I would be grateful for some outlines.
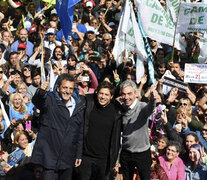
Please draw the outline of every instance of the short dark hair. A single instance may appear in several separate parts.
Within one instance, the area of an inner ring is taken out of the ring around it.
[[[115,87],[111,84],[108,82],[104,81],[100,83],[97,88],[96,92],[98,93],[102,88],[106,88],[110,90],[110,94],[113,96],[115,92]]]
[[[32,79],[37,76],[40,75],[41,77],[41,72],[40,68],[35,68],[34,70],[33,68],[31,75]]]
[[[73,71],[77,69],[73,66],[69,66],[69,64],[67,67],[68,71]]]
[[[169,147],[170,146],[174,146],[176,149],[178,153],[180,153],[182,149],[181,148],[181,144],[179,142],[175,141],[169,141],[168,146]]]
[[[60,86],[62,84],[63,80],[68,80],[66,81],[74,82],[75,84],[75,79],[70,75],[66,73],[63,73],[65,74],[61,74],[59,77],[59,80],[57,85]]]
[[[11,52],[9,55],[9,61],[11,57],[13,55],[18,55],[18,53],[16,52]]]

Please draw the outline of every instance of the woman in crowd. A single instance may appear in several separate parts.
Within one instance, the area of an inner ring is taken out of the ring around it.
[[[32,70],[30,65],[28,63],[27,66],[26,64],[22,70],[23,80],[26,84],[27,86],[28,88],[32,83],[31,70]]]
[[[0,65],[0,90],[2,88],[5,82],[6,81],[2,78],[4,78],[4,74],[3,67],[4,66]]]
[[[89,94],[93,94],[98,85],[98,82],[96,77],[92,70],[85,64],[84,64],[82,68],[82,72],[81,73],[78,77],[77,80],[79,83],[78,82],[78,87],[80,91],[81,96],[82,95]]]
[[[167,180],[169,179],[165,171],[160,165],[158,158],[158,156],[156,152],[151,150],[152,163],[151,168],[150,177],[152,180],[155,179],[163,180]],[[140,180],[140,178],[138,174],[135,179],[136,180]]]
[[[72,40],[72,45],[74,49],[74,54],[76,57],[77,59],[80,55],[80,53],[81,49],[79,41],[75,40]]]
[[[94,17],[92,19],[91,17],[90,24],[95,30],[95,33],[98,34],[98,33],[99,19],[98,19]]]
[[[22,95],[25,105],[26,105],[29,112],[31,115],[33,112],[33,110],[34,106],[32,102],[31,103],[31,98],[27,96],[27,87],[25,83],[24,82],[20,82],[17,86],[16,91],[17,89],[17,93],[20,93]]]
[[[202,159],[203,154],[202,153],[202,149],[200,145],[198,144],[194,144],[190,146],[189,155],[189,160],[186,164],[186,171],[185,169],[186,175],[186,180],[206,180],[207,176],[207,166],[203,164]]]
[[[64,51],[64,48],[61,46],[56,46],[53,52],[52,61],[56,64],[59,69],[62,68],[63,70],[63,67],[66,67],[67,63]]]
[[[164,155],[166,153],[166,149],[168,145],[168,138],[167,137],[163,135],[164,136],[161,136],[158,140],[157,144],[157,148],[159,155],[160,156]]]
[[[6,164],[5,163],[3,167],[6,174],[7,172],[8,176],[7,175],[8,179],[14,179],[18,180],[21,179],[26,179],[30,180],[33,179],[33,170],[31,166],[29,165],[29,161],[32,154],[33,149],[35,142],[36,141],[32,141],[30,144],[28,140],[28,135],[34,140],[36,139],[36,135],[33,131],[29,130],[27,135],[24,131],[20,131],[16,133],[14,139],[14,143],[16,144],[16,148],[18,148],[23,152],[25,156],[12,168],[10,167]]]
[[[70,66],[76,67],[77,61],[78,61],[75,55],[71,54],[71,56],[70,54],[67,60],[67,64]]]
[[[24,100],[21,94],[19,93],[13,93],[15,94],[11,94],[9,102],[9,117],[11,122],[14,118],[15,120],[22,119],[27,120],[30,115],[32,115],[32,112],[28,110],[27,106],[25,105]]]
[[[181,145],[178,143],[174,141],[170,141],[166,150],[166,154],[162,156],[159,157],[159,161],[161,166],[162,166],[166,173],[169,179],[170,180],[185,180],[185,166],[183,162],[178,156],[181,150]]]

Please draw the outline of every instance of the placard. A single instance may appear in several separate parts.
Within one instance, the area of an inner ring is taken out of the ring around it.
[[[197,64],[191,63],[187,63],[185,64],[185,68],[184,72],[185,72],[184,78],[184,82],[188,83],[192,83],[207,84],[207,64]]]

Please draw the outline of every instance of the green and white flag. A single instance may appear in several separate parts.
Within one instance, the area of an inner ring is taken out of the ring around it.
[[[188,3],[182,2],[180,6],[180,11],[178,19],[177,30],[177,32],[184,32],[182,33],[189,32],[200,32],[207,31],[207,4],[201,3]]]
[[[148,37],[162,43],[167,44],[171,46],[173,45],[175,26],[171,19],[171,18],[161,5],[158,0],[139,0],[138,2],[137,0],[138,9],[140,16],[142,26],[145,32]],[[175,47],[179,50],[185,52],[185,47],[181,45],[183,40],[182,39],[178,33],[176,36]]]
[[[166,0],[166,6],[170,11],[171,17],[174,24],[176,23],[178,15],[179,10],[180,0]]]
[[[131,51],[137,53],[139,57],[142,61],[147,59],[147,55],[145,50],[144,45],[143,39],[137,23],[133,9],[131,2],[128,1],[130,0],[126,0],[125,6],[121,17],[117,33],[115,44],[113,49],[113,53],[116,61],[117,62],[117,66],[122,63],[122,61],[124,53],[124,49],[125,49],[129,52]]]

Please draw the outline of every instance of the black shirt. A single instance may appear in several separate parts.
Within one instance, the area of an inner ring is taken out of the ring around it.
[[[89,121],[89,125],[88,134],[87,134],[84,154],[97,158],[107,158],[109,154],[108,155],[110,144],[110,142],[112,131],[113,126],[115,118],[114,119],[115,111],[114,105],[111,103],[105,107],[99,107],[101,106],[95,104],[93,109],[91,112]]]

